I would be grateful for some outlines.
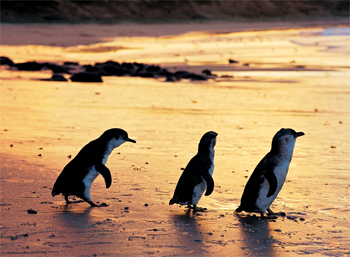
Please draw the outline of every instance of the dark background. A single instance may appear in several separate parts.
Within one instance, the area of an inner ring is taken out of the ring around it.
[[[123,1],[111,0],[89,1],[56,0],[44,1],[27,1],[1,0],[1,22],[11,22],[15,23],[30,22],[55,22],[69,23],[94,22],[107,23],[128,21],[139,22],[170,22],[183,21],[234,20],[241,19],[245,20],[274,19],[296,19],[301,20],[310,19],[344,17],[349,16],[349,1],[337,0],[309,1],[256,0],[234,1],[219,1],[209,0],[205,1],[185,0],[164,1],[152,0],[135,0]]]

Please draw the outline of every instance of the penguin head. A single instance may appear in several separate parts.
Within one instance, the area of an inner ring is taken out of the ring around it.
[[[218,134],[217,133],[213,131],[208,131],[210,132],[205,133],[202,137],[199,143],[198,150],[198,152],[204,152],[214,148],[216,144],[216,138]]]
[[[272,149],[278,149],[291,148],[293,149],[297,137],[302,136],[305,134],[302,132],[296,132],[295,130],[288,128],[283,128],[277,132],[273,138],[272,143]]]
[[[136,141],[128,137],[128,133],[122,129],[117,128],[114,128],[107,130],[102,134],[100,138],[104,141],[109,142],[114,142],[112,143],[116,146],[113,147],[116,147],[120,145],[125,142],[129,142],[136,143]]]

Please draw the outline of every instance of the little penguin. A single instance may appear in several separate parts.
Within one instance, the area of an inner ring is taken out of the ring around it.
[[[197,204],[205,190],[206,190],[205,196],[209,196],[213,192],[214,186],[214,181],[212,177],[213,172],[214,168],[214,148],[216,144],[216,138],[218,134],[212,131],[209,131],[203,135],[200,141],[198,146],[198,150],[197,154],[193,157],[187,165],[179,179],[173,197],[169,203],[171,205],[175,203],[182,205],[188,205],[189,208],[193,208],[194,211],[200,211],[205,209],[197,207]]]
[[[76,157],[69,162],[58,177],[54,185],[52,192],[53,197],[62,193],[65,198],[67,206],[70,202],[67,196],[74,195],[82,199],[94,207],[97,206],[91,199],[90,192],[90,188],[93,182],[100,173],[103,177],[107,188],[111,187],[112,179],[110,171],[105,165],[109,156],[113,150],[115,148],[126,142],[136,143],[136,141],[129,138],[127,132],[122,129],[114,128],[107,130],[98,138],[85,145],[76,156]]]
[[[286,179],[287,174],[292,157],[295,144],[297,137],[305,135],[303,132],[297,132],[292,129],[287,129],[283,128],[277,132],[273,138],[271,150],[259,163],[253,172],[246,185],[241,200],[241,205],[234,211],[239,212],[243,211],[250,212],[259,212],[262,218],[264,218],[264,214],[266,210],[270,216],[276,214],[269,207],[276,198],[282,187]]]

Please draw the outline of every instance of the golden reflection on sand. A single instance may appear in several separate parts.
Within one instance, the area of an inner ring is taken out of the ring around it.
[[[1,210],[2,254],[61,255],[183,255],[234,256],[252,255],[269,256],[306,254],[348,255],[349,215],[349,126],[350,120],[349,53],[343,42],[349,42],[349,36],[329,36],[329,46],[318,29],[306,29],[215,34],[211,33],[197,33],[168,37],[120,37],[108,42],[84,46],[59,47],[37,46],[1,46],[3,53],[17,62],[34,60],[49,62],[78,61],[81,65],[110,60],[155,64],[175,70],[183,69],[195,72],[209,69],[218,75],[232,75],[201,82],[182,81],[165,83],[164,78],[152,79],[129,77],[103,77],[104,83],[84,83],[39,81],[52,75],[49,71],[23,72],[1,68],[0,92],[1,96]],[[138,144],[126,144],[114,150],[106,165],[111,170],[113,181],[111,188],[107,190],[100,176],[93,185],[91,194],[95,201],[109,203],[109,208],[90,209],[85,203],[65,207],[63,198],[51,198],[50,191],[55,179],[65,165],[84,145],[112,126],[125,129]],[[272,137],[282,127],[289,127],[306,132],[305,137],[298,139],[286,183],[273,206],[273,210],[285,212],[289,216],[272,221],[262,221],[251,216],[236,217],[232,212],[238,205],[246,181],[261,158],[269,151]],[[218,132],[214,174],[215,188],[213,194],[200,200],[199,205],[208,208],[207,212],[193,214],[178,206],[167,206],[183,168],[196,152],[200,136],[210,130]],[[27,214],[26,210],[32,208],[39,212],[36,216]],[[238,60],[239,64],[229,64],[228,59]]]

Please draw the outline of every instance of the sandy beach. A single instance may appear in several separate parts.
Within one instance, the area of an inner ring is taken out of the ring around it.
[[[326,24],[321,21],[310,23],[229,23],[142,25],[132,24],[106,25],[86,25],[1,24],[1,56],[7,56],[17,63],[29,61],[62,63],[68,61],[77,62],[81,65],[112,60],[119,62],[137,62],[158,65],[172,71],[183,70],[200,73],[206,68],[218,76],[202,82],[183,79],[175,82],[165,82],[165,78],[152,78],[104,76],[103,83],[41,81],[51,77],[52,70],[20,71],[2,64],[0,72],[0,137],[1,199],[0,206],[1,256],[294,256],[307,254],[317,256],[350,256],[350,158],[350,96],[349,27],[338,21]],[[113,151],[106,165],[111,171],[113,182],[108,190],[101,175],[96,179],[91,189],[92,198],[95,202],[109,204],[108,208],[92,208],[86,202],[66,206],[62,196],[51,197],[51,192],[54,182],[64,167],[86,143],[98,137],[106,130],[113,127],[125,129],[137,144],[126,143]],[[274,211],[285,212],[287,216],[263,220],[251,213],[235,214],[246,182],[258,163],[270,149],[272,137],[281,128],[292,128],[306,134],[297,140],[286,183],[272,207]],[[183,168],[196,153],[200,137],[210,129],[218,133],[215,150],[214,191],[210,196],[201,198],[199,206],[208,208],[205,212],[192,213],[177,205],[168,205]],[[229,65],[228,59],[239,61]],[[27,213],[29,209],[35,210],[37,214]]]

